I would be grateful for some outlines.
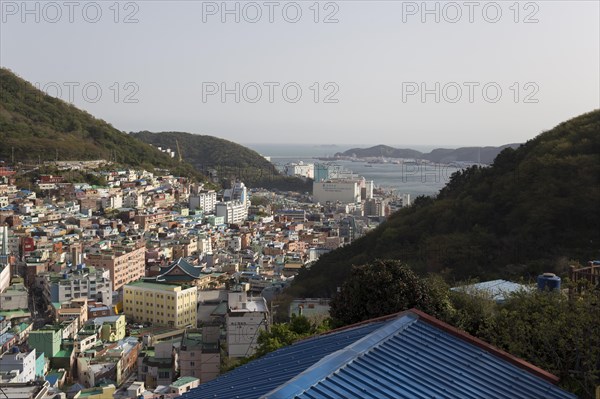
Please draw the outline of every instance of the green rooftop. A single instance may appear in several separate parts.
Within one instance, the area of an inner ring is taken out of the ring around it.
[[[4,311],[0,311],[0,316],[4,316],[5,318],[9,320],[13,318],[30,317],[31,315],[28,309],[18,309],[16,310]]]
[[[103,393],[103,390],[100,388],[92,388],[88,389],[80,391],[78,398],[93,396],[94,395],[99,395]]]
[[[73,351],[73,350],[71,347],[70,349],[58,351],[54,357],[61,358],[66,358],[70,357]]]
[[[227,306],[227,302],[222,302],[218,304],[212,312],[211,315],[219,316],[223,316],[227,314],[227,310],[228,310]]]
[[[182,346],[185,346],[189,348],[198,346],[199,347],[203,346],[202,345],[202,334],[200,333],[195,332],[193,333],[188,333],[185,337],[182,343]]]
[[[187,286],[175,284],[158,283],[138,280],[138,281],[133,282],[126,284],[126,287],[134,287],[145,288],[154,290],[173,291],[177,288],[181,288],[184,289],[188,288]]]
[[[147,349],[142,352],[145,353],[146,357],[154,357],[155,355],[155,350],[153,349]]]
[[[178,388],[185,385],[198,380],[197,378],[189,376],[185,376],[178,378],[176,381],[171,384],[171,386]]]

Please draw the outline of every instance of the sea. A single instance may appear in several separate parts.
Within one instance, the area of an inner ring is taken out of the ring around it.
[[[267,157],[279,170],[283,170],[286,164],[294,162],[315,163],[326,163],[340,166],[374,182],[375,186],[398,195],[409,194],[412,199],[422,195],[427,196],[434,196],[446,185],[452,174],[463,167],[456,165],[430,163],[428,164],[419,163],[414,160],[407,160],[397,163],[368,163],[364,161],[359,162],[347,160],[319,160],[319,158],[332,158],[336,153],[345,151],[352,148],[367,148],[373,146],[368,144],[342,145],[279,144],[260,144],[246,143],[244,145]],[[439,146],[393,145],[397,148],[411,148],[423,152],[427,152],[439,147],[453,148],[449,146]]]

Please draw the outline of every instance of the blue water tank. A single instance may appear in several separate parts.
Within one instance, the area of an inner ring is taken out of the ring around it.
[[[552,273],[545,273],[538,276],[537,281],[538,290],[542,291],[549,290],[549,291],[556,290],[560,290],[561,286],[561,278]]]
[[[19,353],[20,351],[19,347],[15,346],[13,346],[12,349],[12,353]]]
[[[68,279],[69,276],[68,273],[63,273],[63,279]]]

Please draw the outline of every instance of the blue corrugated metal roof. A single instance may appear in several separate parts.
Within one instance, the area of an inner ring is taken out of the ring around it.
[[[483,347],[470,337],[454,334],[414,312],[406,312],[389,321],[379,321],[308,340],[279,350],[239,368],[185,394],[183,399],[226,398],[302,399],[331,398],[474,398],[522,398],[575,399],[575,395],[569,394],[536,374],[532,367],[518,366],[492,349]]]
[[[239,367],[182,395],[183,399],[217,398],[228,399],[246,399],[258,398],[286,382],[320,360],[324,356],[337,351],[368,335],[382,326],[385,322],[374,322],[327,335],[320,336],[302,341],[268,354],[256,360]]]

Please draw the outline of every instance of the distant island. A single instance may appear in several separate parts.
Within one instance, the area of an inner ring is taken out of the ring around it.
[[[332,159],[351,159],[382,158],[414,159],[442,163],[465,162],[472,163],[491,164],[499,153],[507,148],[517,148],[521,145],[518,142],[497,147],[490,146],[482,147],[463,147],[455,149],[449,149],[441,148],[435,149],[428,153],[424,153],[413,149],[402,149],[384,145],[379,145],[367,148],[353,148],[343,152],[336,153]]]

